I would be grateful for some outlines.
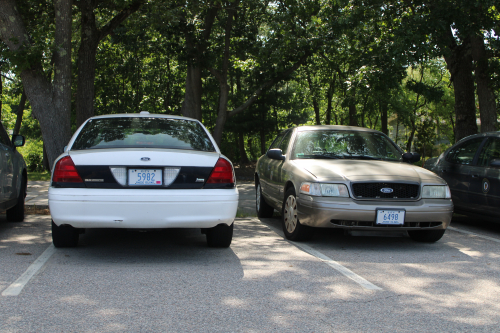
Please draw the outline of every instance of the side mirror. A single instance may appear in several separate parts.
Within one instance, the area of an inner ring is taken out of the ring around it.
[[[491,159],[490,166],[493,167],[500,167],[500,159],[493,159],[492,161]]]
[[[408,153],[410,152],[402,154],[402,157],[404,162],[413,163],[420,161],[420,154],[416,153]]]
[[[13,135],[12,138],[12,143],[14,147],[19,147],[24,146],[25,142],[25,137],[21,135]]]
[[[285,160],[286,156],[282,154],[282,150],[278,148],[274,148],[267,151],[266,156],[272,159],[277,160]]]

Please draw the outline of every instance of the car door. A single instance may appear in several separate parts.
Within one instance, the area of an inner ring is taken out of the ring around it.
[[[264,155],[259,162],[259,175],[260,179],[259,179],[263,196],[269,201],[273,201],[272,194],[271,178],[274,174],[271,171],[272,164],[271,164],[274,160]],[[286,131],[280,133],[273,142],[270,146],[268,150],[275,148],[278,148],[279,144],[286,133]]]
[[[284,192],[283,194],[284,183],[282,175],[282,169],[285,162],[284,160],[270,160],[270,192],[272,197],[275,202],[276,206],[280,207],[282,203]],[[282,150],[283,155],[287,155],[288,148],[293,131],[289,129],[285,134],[283,138],[277,148]]]
[[[485,139],[485,137],[475,137],[459,144],[448,151],[439,168],[438,173],[448,184],[450,188],[454,205],[456,210],[470,210],[469,196],[468,194],[473,163],[479,148]]]
[[[490,136],[480,151],[477,163],[471,170],[471,175],[469,191],[470,210],[478,214],[496,217],[500,217],[500,166],[498,166],[500,159],[500,138]]]
[[[2,125],[0,128],[0,193],[1,202],[3,203],[9,200],[13,195],[12,181],[13,179],[13,152],[8,134],[7,133]]]

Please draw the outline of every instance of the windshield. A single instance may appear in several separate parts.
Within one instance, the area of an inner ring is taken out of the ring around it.
[[[216,151],[206,132],[198,122],[180,119],[145,117],[114,117],[112,118],[99,118],[90,120],[84,127],[79,134],[71,148],[73,150],[116,148],[159,148],[180,149],[210,151]]]
[[[398,150],[393,142],[381,133],[373,132],[338,130],[316,130],[314,131],[305,131],[299,132],[295,141],[292,155],[292,159],[368,159],[379,160],[402,161],[402,152]]]

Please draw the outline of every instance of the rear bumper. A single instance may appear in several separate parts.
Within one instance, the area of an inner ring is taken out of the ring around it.
[[[230,225],[234,220],[238,205],[238,189],[155,190],[139,189],[101,189],[79,188],[51,188],[49,190],[49,206],[53,221],[56,225],[67,224],[77,228],[210,228],[220,224]]]
[[[423,199],[411,202],[358,201],[350,198],[320,198],[301,195],[298,199],[298,218],[302,224],[314,227],[320,227],[337,228],[361,230],[411,230],[434,229],[445,229],[449,226],[453,213],[453,204],[451,200],[441,199]],[[405,210],[405,224],[401,226],[383,226],[375,225],[376,215],[377,209],[386,209]]]

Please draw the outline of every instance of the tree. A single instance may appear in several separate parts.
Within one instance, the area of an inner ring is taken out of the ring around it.
[[[75,3],[81,11],[80,17],[81,37],[77,60],[78,68],[78,74],[76,94],[76,126],[78,127],[88,118],[94,116],[95,75],[96,63],[96,54],[99,43],[115,29],[144,3],[144,0],[133,1],[122,9],[110,20],[100,28],[97,27],[95,12],[98,7],[101,11],[110,10],[114,7],[114,2],[90,0],[80,0]]]
[[[26,30],[19,7],[14,0],[0,0],[0,38],[9,48],[11,62],[16,65],[16,71],[21,77],[26,94],[33,110],[35,117],[39,120],[51,167],[57,155],[63,152],[63,148],[69,140],[71,133],[70,123],[71,109],[71,46],[72,0],[54,0],[54,13],[55,29],[53,33],[53,46],[54,51],[52,55],[53,72],[45,72],[43,66],[43,55],[39,53],[35,43],[30,38],[30,31]]]

